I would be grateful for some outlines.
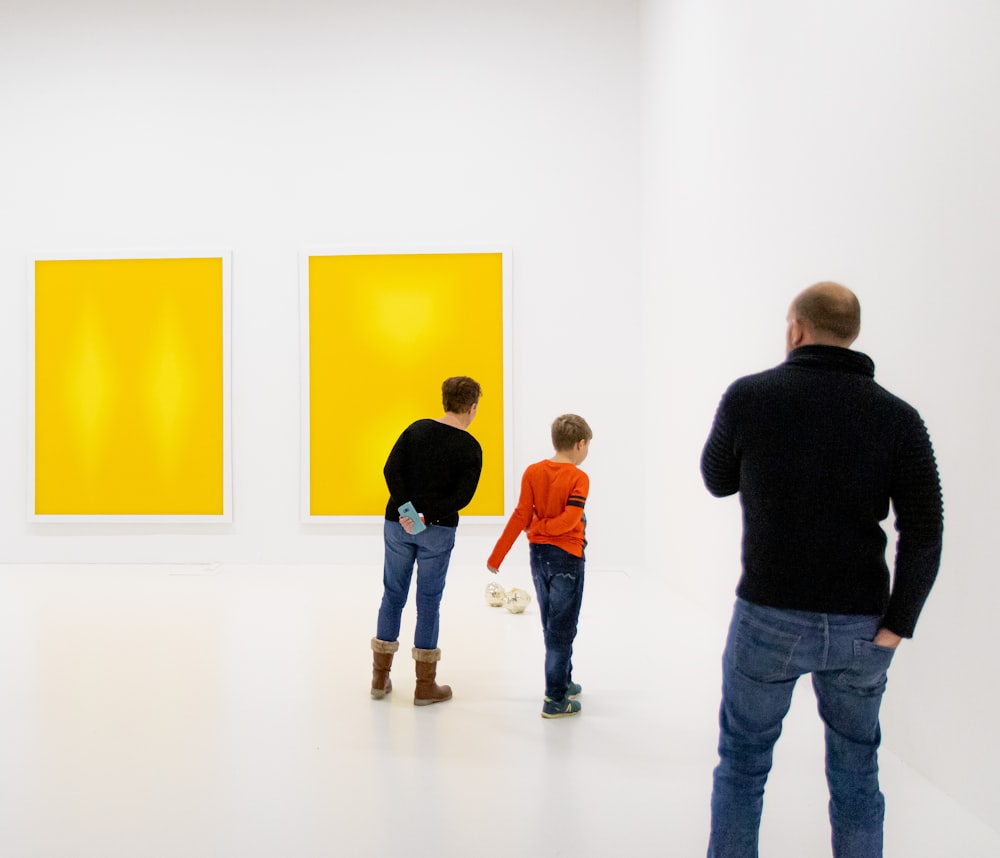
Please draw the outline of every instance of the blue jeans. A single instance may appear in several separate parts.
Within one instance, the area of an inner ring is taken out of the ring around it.
[[[583,595],[585,561],[556,546],[532,543],[529,547],[530,566],[540,611],[546,651],[545,664],[545,696],[558,701],[565,699],[572,671],[572,652]]]
[[[377,622],[377,636],[380,640],[392,642],[398,639],[402,613],[407,602],[414,565],[418,568],[416,597],[417,617],[413,646],[422,649],[435,649],[438,644],[440,608],[451,553],[454,546],[457,527],[429,526],[419,534],[408,534],[398,522],[386,520],[384,526],[385,555],[383,580],[384,590]]]
[[[884,803],[878,780],[877,752],[880,742],[879,710],[893,650],[872,644],[880,623],[879,617],[827,614],[774,609],[737,599],[723,658],[723,686],[720,713],[719,763],[714,773],[709,858],[755,858],[758,854],[758,836],[765,784],[772,762],[772,753],[798,677],[810,672],[821,718],[825,724],[826,766],[834,858],[878,858],[882,856]]]

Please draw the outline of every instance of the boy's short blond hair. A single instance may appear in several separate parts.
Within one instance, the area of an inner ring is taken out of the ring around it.
[[[558,452],[568,450],[572,448],[581,441],[590,441],[593,436],[592,431],[585,419],[575,414],[564,414],[554,420],[551,427],[551,436],[554,449]]]

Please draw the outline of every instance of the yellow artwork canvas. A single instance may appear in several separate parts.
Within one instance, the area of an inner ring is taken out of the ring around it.
[[[38,516],[151,517],[170,516],[228,518],[228,434],[227,381],[228,265],[224,257],[196,258],[88,259],[36,259],[34,266],[34,514]]]
[[[504,348],[504,266],[501,252],[344,255],[311,255],[307,257],[308,418],[307,517],[383,515],[388,495],[382,470],[391,447],[404,428],[417,419],[442,415],[440,384],[447,377],[463,375],[475,378],[484,389],[477,416],[469,430],[482,444],[485,465],[475,498],[462,514],[473,516],[504,516],[505,357]]]

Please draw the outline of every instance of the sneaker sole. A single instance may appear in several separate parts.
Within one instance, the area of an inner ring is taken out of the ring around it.
[[[580,714],[580,709],[572,710],[556,713],[550,713],[542,712],[540,717],[547,719],[554,719],[572,716]]]

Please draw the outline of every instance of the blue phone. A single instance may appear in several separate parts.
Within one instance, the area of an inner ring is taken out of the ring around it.
[[[399,513],[401,517],[409,517],[413,522],[413,534],[420,533],[426,529],[426,525],[421,519],[412,502],[408,501],[398,508]]]

